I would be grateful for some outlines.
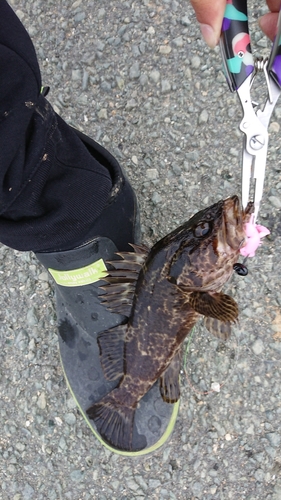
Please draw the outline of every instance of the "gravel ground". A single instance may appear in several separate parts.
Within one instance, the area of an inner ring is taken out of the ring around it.
[[[51,280],[31,253],[22,253],[0,246],[1,297],[0,440],[1,445],[0,498],[4,500],[71,500],[90,499],[109,500],[153,499],[256,500],[281,499],[281,402],[280,389],[281,327],[280,256],[281,232],[280,211],[281,203],[280,128],[281,108],[279,104],[272,118],[266,183],[260,222],[270,228],[271,234],[249,264],[249,274],[245,279],[235,275],[225,290],[233,294],[240,306],[240,321],[228,342],[223,343],[211,337],[199,323],[190,341],[186,345],[186,355],[181,377],[182,394],[180,411],[175,429],[169,443],[153,455],[144,458],[128,459],[109,453],[94,437],[77,410],[64,381],[57,350],[56,314]],[[238,96],[229,92],[222,73],[219,50],[211,51],[202,43],[193,12],[187,0],[108,0],[104,2],[84,0],[11,0],[12,5],[28,30],[36,46],[45,85],[51,85],[49,100],[64,119],[92,136],[111,151],[125,167],[139,198],[144,242],[151,244],[189,218],[191,214],[223,197],[240,192],[240,163],[241,134],[236,130],[241,114]],[[256,1],[252,8],[253,45],[259,55],[269,55],[270,45],[254,23],[264,9]]]

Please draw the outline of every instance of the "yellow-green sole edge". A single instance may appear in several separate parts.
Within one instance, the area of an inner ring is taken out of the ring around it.
[[[62,361],[60,357],[61,364],[66,382],[69,389],[75,402],[84,418],[87,424],[96,438],[100,441],[102,445],[110,451],[116,454],[128,457],[135,457],[147,455],[155,451],[161,447],[168,439],[173,431],[176,421],[179,409],[180,401],[173,404],[173,411],[168,425],[165,432],[157,442],[152,446],[139,451],[133,452],[124,451],[118,450],[112,447],[105,442],[98,433],[94,430],[89,421],[86,415],[79,404],[72,389],[65,372]]]

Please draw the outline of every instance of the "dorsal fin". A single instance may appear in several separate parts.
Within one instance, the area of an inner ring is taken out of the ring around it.
[[[143,254],[143,255],[147,256],[150,250],[150,249],[147,245],[143,244],[134,244],[130,243],[129,245],[134,249],[135,253],[139,254]]]
[[[101,297],[102,303],[110,310],[115,313],[121,314],[130,317],[132,307],[136,284],[141,268],[147,257],[149,250],[145,245],[136,245],[131,244],[135,252],[120,252],[116,254],[122,259],[107,262],[113,269],[108,271],[108,275],[104,279],[108,284],[104,286],[100,287],[105,293]]]

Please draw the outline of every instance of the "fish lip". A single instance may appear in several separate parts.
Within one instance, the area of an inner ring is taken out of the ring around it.
[[[242,210],[244,223],[245,223],[249,222],[251,214],[254,213],[254,202],[249,201],[245,209]]]
[[[251,214],[254,213],[254,202],[248,202],[248,203],[244,210],[244,208],[242,208],[243,227],[244,231],[244,237],[241,242],[239,248],[239,250],[244,247],[247,243],[248,238],[247,237],[245,231],[245,224],[249,222],[250,220]]]
[[[224,199],[223,212],[223,216],[226,223],[229,222],[236,223],[237,225],[242,223],[243,221],[243,210],[240,204],[240,203],[239,199],[237,195],[233,195],[235,196],[230,197],[225,200]]]
[[[237,195],[227,198],[224,202],[222,214],[222,243],[231,251],[235,250],[239,250],[243,245],[246,239],[246,237],[243,226],[248,215],[247,209],[244,211],[240,203],[240,201]]]

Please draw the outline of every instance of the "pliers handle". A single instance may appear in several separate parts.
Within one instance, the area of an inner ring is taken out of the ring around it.
[[[240,129],[245,135],[242,165],[242,204],[245,209],[249,200],[251,179],[255,179],[254,196],[255,211],[253,220],[256,220],[262,196],[268,145],[268,126],[273,110],[281,91],[281,17],[279,12],[277,34],[272,49],[269,60],[255,62],[252,54],[248,23],[247,0],[229,0],[226,7],[222,27],[222,31],[220,44],[224,70],[229,87],[232,92],[237,91],[243,110],[243,118],[240,124]],[[255,74],[260,67],[264,70],[268,91],[268,98],[262,110],[255,111],[253,107],[250,92]]]

